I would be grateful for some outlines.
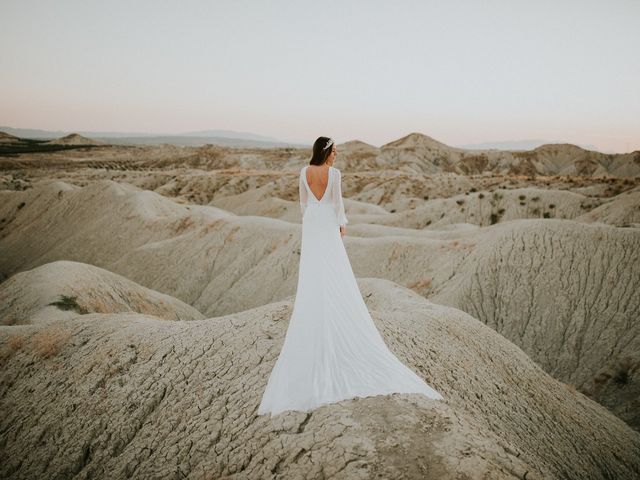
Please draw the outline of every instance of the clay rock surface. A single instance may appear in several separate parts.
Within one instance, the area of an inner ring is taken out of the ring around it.
[[[121,276],[95,266],[69,261],[57,261],[23,272],[19,272],[0,284],[0,325],[12,325],[30,323],[46,323],[65,318],[75,317],[79,313],[117,313],[134,312],[151,315],[164,320],[191,320],[205,318],[202,314],[192,307],[168,295],[159,293],[139,285]]]
[[[640,228],[615,228],[603,225],[587,225],[572,221],[551,220],[510,222],[495,230],[492,241],[480,242],[452,277],[432,299],[461,309],[482,321],[519,346],[555,378],[571,383],[584,392],[595,395],[606,389],[606,405],[636,428],[640,429],[640,375],[638,358],[640,351],[640,324],[636,321],[640,306]],[[614,373],[608,376],[603,371],[612,369]]]
[[[576,218],[576,221],[604,223],[622,227],[631,227],[640,228],[640,189],[635,189],[632,191],[628,191],[620,194],[609,201]]]
[[[445,396],[442,402],[417,394],[398,394],[349,399],[307,412],[287,412],[274,416],[256,416],[256,410],[283,341],[292,308],[292,298],[231,315],[191,321],[162,321],[150,315],[128,313],[79,315],[52,323],[0,327],[1,358],[0,397],[3,462],[0,467],[1,478],[144,478],[155,477],[218,478],[408,478],[441,479],[476,478],[517,479],[575,478],[579,479],[634,478],[640,475],[640,434],[591,399],[550,377],[520,349],[475,318],[454,308],[434,304],[407,289],[381,279],[359,279],[359,285],[376,324],[393,353]]]

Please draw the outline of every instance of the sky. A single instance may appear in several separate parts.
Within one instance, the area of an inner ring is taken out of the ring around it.
[[[218,0],[146,1],[0,0],[0,125],[51,130],[173,133],[214,129],[244,131],[310,145],[319,136],[331,136],[338,143],[357,139],[379,147],[415,131],[452,146],[486,142],[537,139],[595,146],[599,151],[622,153],[640,149],[640,0],[550,0],[348,1]]]

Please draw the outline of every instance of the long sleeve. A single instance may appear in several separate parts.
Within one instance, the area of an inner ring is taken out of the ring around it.
[[[300,204],[301,214],[304,215],[307,204],[308,198],[308,192],[305,185],[303,175],[306,175],[304,167],[300,172],[299,179],[299,200]]]
[[[341,173],[339,169],[335,169],[335,173],[333,193],[332,197],[334,208],[336,212],[339,226],[345,226],[348,222],[345,212],[342,195],[341,186]]]

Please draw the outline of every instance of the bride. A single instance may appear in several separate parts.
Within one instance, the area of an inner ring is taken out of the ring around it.
[[[442,395],[406,366],[388,349],[376,327],[363,300],[341,237],[345,235],[347,220],[345,215],[341,189],[341,172],[332,166],[337,153],[333,140],[327,137],[319,137],[314,143],[311,163],[301,169],[299,180],[299,196],[302,215],[302,238],[297,290],[289,324],[281,351],[271,373],[258,410],[259,415],[270,413],[274,415],[286,410],[309,411],[319,406],[351,398],[400,393],[421,393],[433,399],[443,399]]]

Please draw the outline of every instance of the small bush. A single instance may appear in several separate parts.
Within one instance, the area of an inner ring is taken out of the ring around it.
[[[460,200],[456,200],[456,203],[459,205],[463,205],[465,202],[465,200],[463,199],[458,199]]]
[[[530,200],[534,201],[538,201],[540,199],[537,195],[536,197],[532,197],[532,199]]]
[[[498,219],[498,215],[496,213],[492,213],[490,217],[490,223],[493,224],[497,223]]]
[[[630,357],[626,357],[618,362],[615,373],[613,376],[613,381],[619,385],[624,386],[629,382],[629,372],[634,372],[638,368],[638,364],[633,362],[633,361]]]
[[[481,199],[484,198],[484,194],[483,193],[479,193],[478,197]]]
[[[524,195],[519,195],[519,200],[525,200],[526,196]]]
[[[548,212],[544,212],[543,215],[544,218],[550,218],[550,213]]]
[[[549,204],[549,208],[551,209],[555,208],[555,205],[553,204]]]
[[[59,300],[57,300],[48,304],[49,305],[57,306],[60,310],[74,310],[81,314],[85,314],[89,313],[86,309],[77,303],[77,296],[71,296],[61,295]]]

